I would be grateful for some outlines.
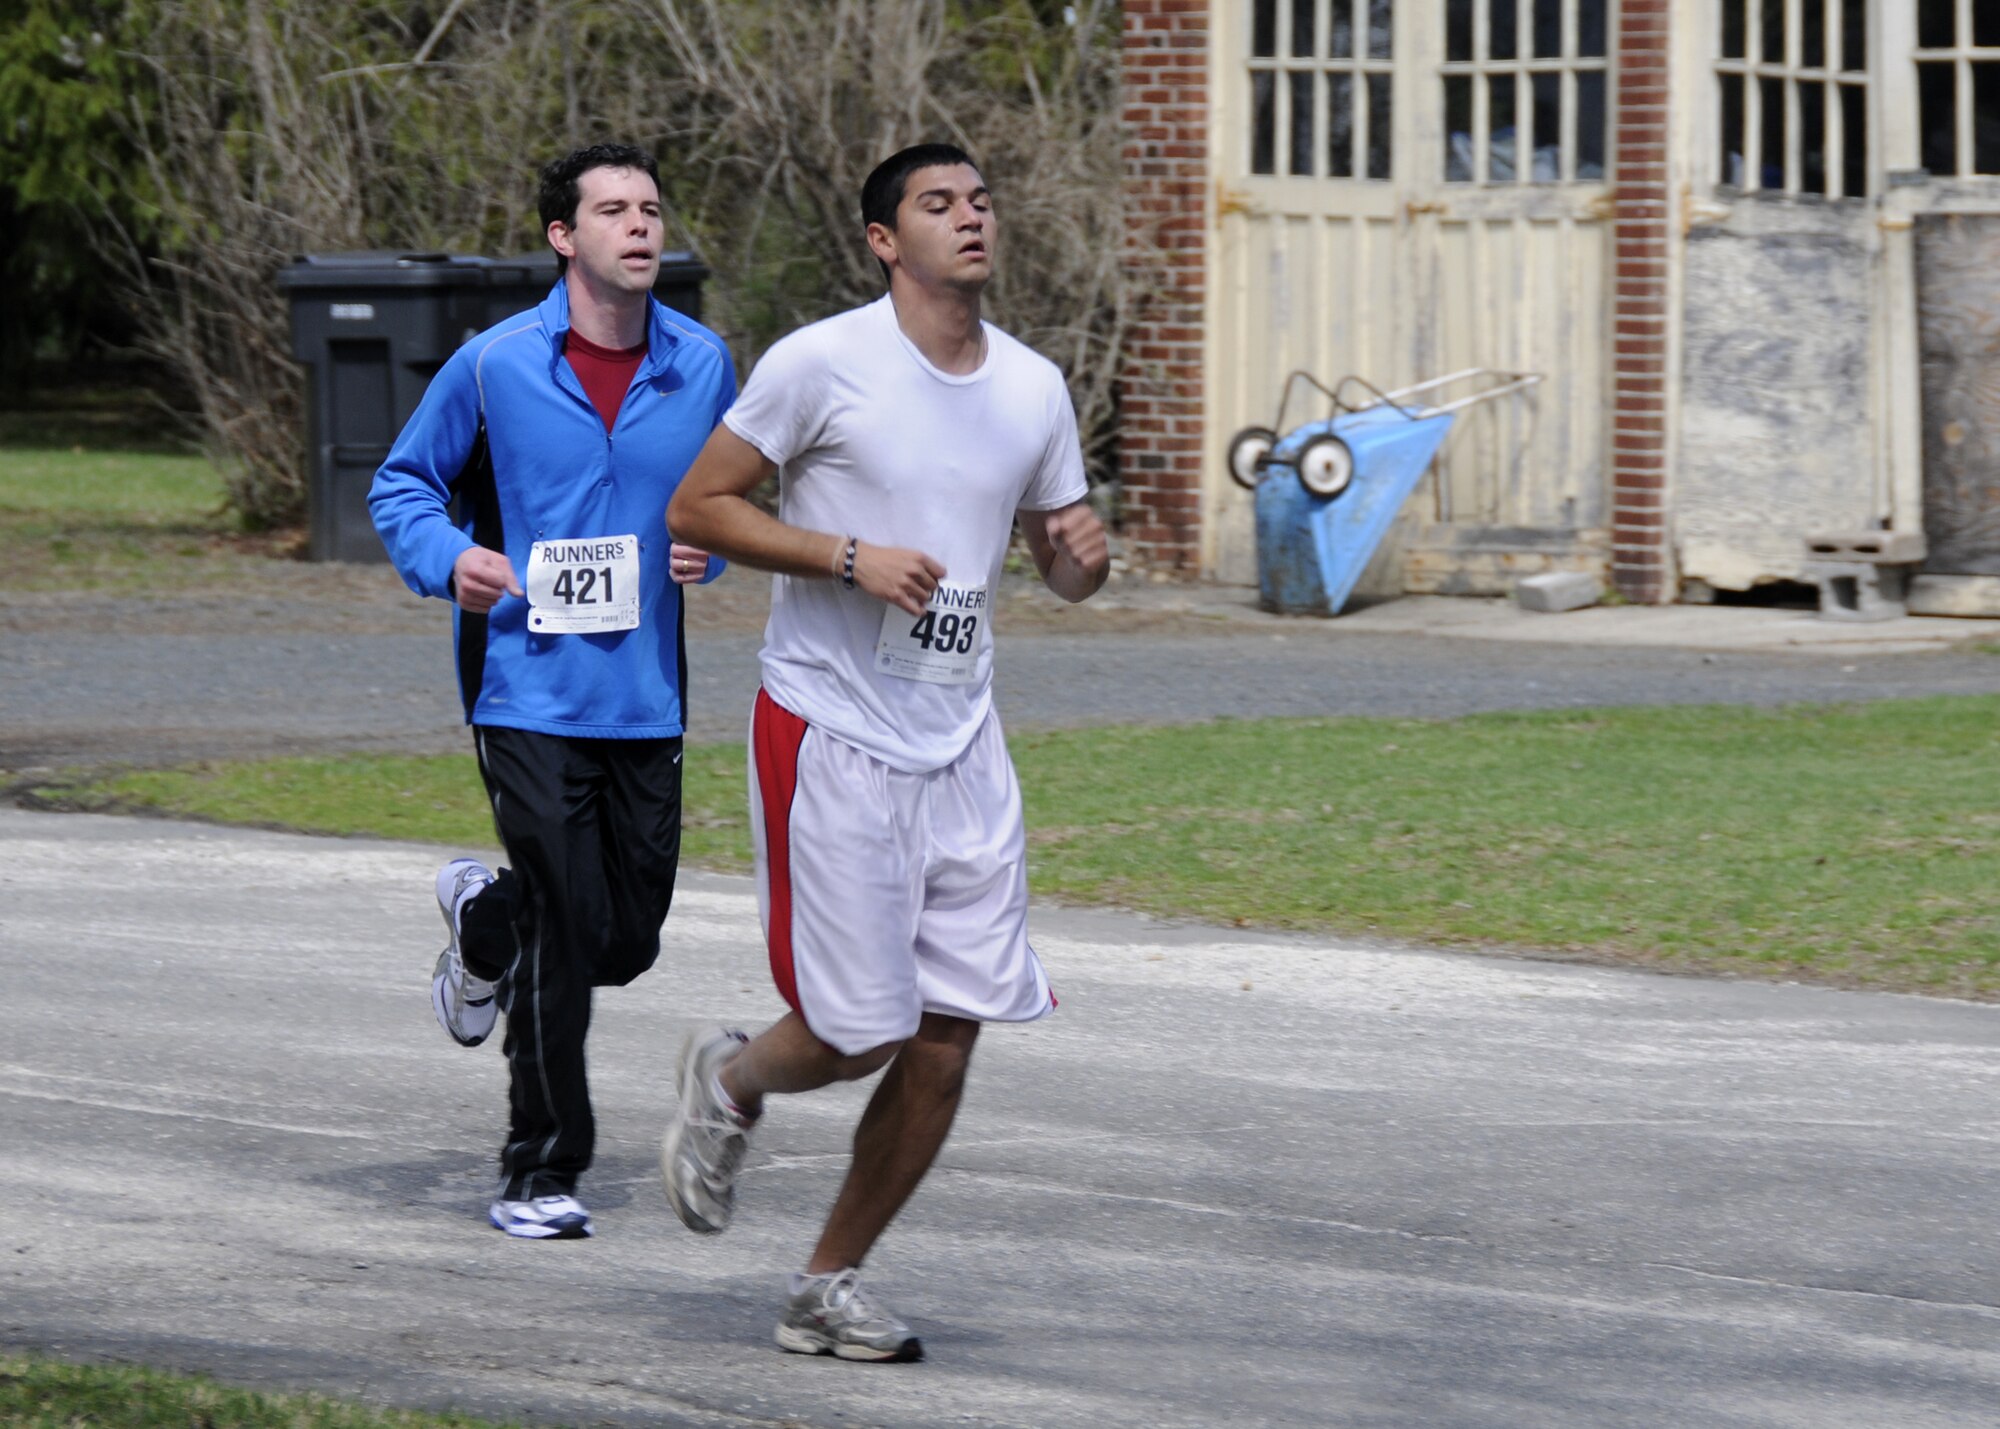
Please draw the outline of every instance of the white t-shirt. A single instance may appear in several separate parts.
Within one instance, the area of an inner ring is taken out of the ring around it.
[[[724,421],[780,468],[780,519],[796,527],[857,537],[862,543],[920,549],[947,571],[928,624],[837,580],[776,576],[761,660],[763,683],[773,699],[814,725],[897,769],[920,773],[949,764],[968,746],[991,707],[991,606],[1017,509],[1054,510],[1085,498],[1087,487],[1073,409],[1061,373],[1052,363],[990,324],[985,325],[987,356],[978,371],[958,377],[936,369],[904,334],[888,297],[798,330],[766,351]]]

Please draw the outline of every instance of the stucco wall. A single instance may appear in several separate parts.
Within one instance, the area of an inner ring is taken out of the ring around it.
[[[1687,238],[1680,452],[1672,504],[1681,575],[1737,591],[1765,581],[1800,577],[1808,532],[1870,527],[1878,514],[1869,408],[1871,259],[1866,215],[1844,205],[1745,200],[1719,225],[1694,229]]]

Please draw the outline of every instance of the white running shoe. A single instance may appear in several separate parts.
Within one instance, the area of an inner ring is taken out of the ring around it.
[[[483,1043],[497,1022],[496,983],[474,976],[466,969],[461,955],[459,915],[464,902],[494,881],[492,873],[474,859],[454,859],[443,866],[436,878],[437,900],[448,931],[448,942],[435,965],[432,982],[432,1006],[439,1025],[461,1046],[473,1047]]]
[[[496,1199],[489,1208],[489,1218],[494,1226],[515,1237],[537,1239],[566,1239],[585,1238],[593,1235],[589,1213],[573,1195],[549,1195],[526,1200]]]
[[[923,1360],[922,1344],[911,1328],[869,1297],[859,1284],[858,1272],[850,1268],[833,1274],[807,1277],[798,1292],[789,1295],[774,1337],[781,1348],[794,1353],[834,1356],[849,1360],[883,1362],[913,1362]]]
[[[716,1091],[716,1076],[748,1039],[741,1031],[713,1027],[689,1033],[677,1064],[676,1083],[679,1103],[663,1139],[661,1165],[666,1195],[677,1216],[691,1231],[713,1235],[726,1229],[733,1212],[734,1181],[746,1151],[752,1121],[743,1119],[722,1101]]]

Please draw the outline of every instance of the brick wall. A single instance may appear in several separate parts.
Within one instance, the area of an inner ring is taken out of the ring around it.
[[[1676,594],[1669,550],[1666,502],[1670,205],[1668,155],[1670,0],[1623,0],[1618,9],[1614,190],[1616,263],[1613,318],[1612,443],[1612,575],[1619,590],[1630,600],[1648,603],[1671,601]]]
[[[1142,285],[1121,379],[1118,463],[1122,492],[1122,535],[1131,560],[1150,569],[1192,576],[1199,570],[1204,409],[1202,388],[1208,171],[1208,0],[1124,0],[1122,51],[1125,192],[1128,204],[1127,271]]]

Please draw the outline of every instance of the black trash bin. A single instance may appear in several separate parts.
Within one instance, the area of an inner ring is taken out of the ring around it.
[[[307,422],[309,558],[373,563],[387,559],[366,507],[374,475],[434,375],[461,343],[507,316],[539,304],[555,281],[554,253],[502,259],[438,253],[353,252],[303,255],[277,275],[277,286],[289,296],[293,356],[308,368]],[[667,305],[698,319],[705,267],[689,253],[666,253],[654,291]]]

